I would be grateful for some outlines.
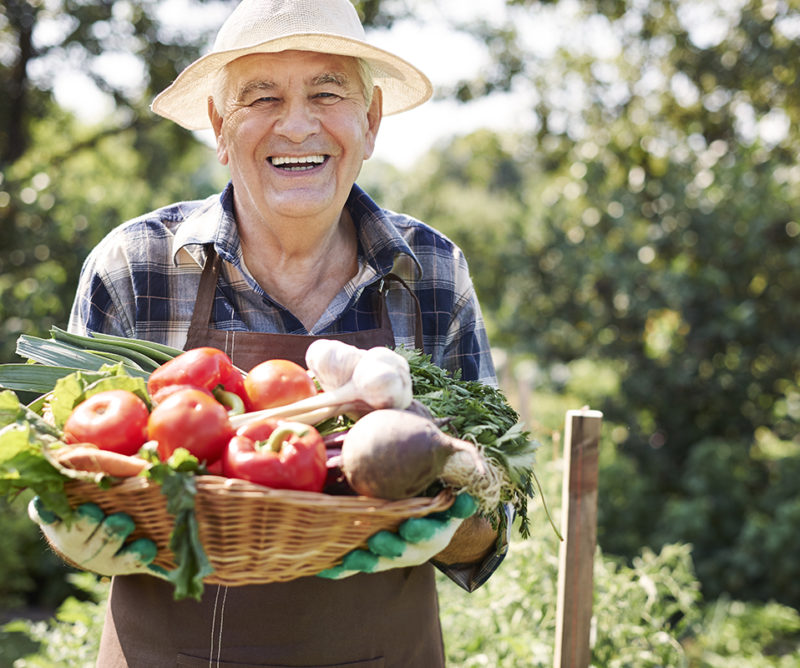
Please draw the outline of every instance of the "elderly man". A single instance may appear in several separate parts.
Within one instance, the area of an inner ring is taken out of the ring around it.
[[[450,241],[418,220],[382,209],[354,184],[363,161],[372,155],[382,115],[412,108],[431,96],[428,79],[404,60],[367,44],[357,14],[348,0],[244,0],[223,25],[212,52],[190,65],[154,102],[153,110],[189,129],[214,128],[218,160],[230,169],[230,183],[221,194],[204,201],[181,202],[142,216],[115,229],[93,250],[84,267],[69,327],[76,332],[96,331],[158,341],[187,349],[207,344],[223,349],[245,370],[270,357],[303,361],[305,349],[315,337],[336,338],[364,347],[404,344],[421,348],[439,365],[474,380],[495,383],[483,322],[463,255]],[[433,567],[425,564],[335,580],[310,577],[285,583],[237,587],[207,586],[202,602],[173,600],[172,585],[153,576],[114,571],[98,666],[384,666],[434,668],[444,663]],[[435,564],[468,590],[481,585],[503,557],[496,549],[497,534],[483,517],[466,520]]]

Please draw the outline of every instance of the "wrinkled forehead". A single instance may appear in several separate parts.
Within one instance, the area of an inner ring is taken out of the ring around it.
[[[249,54],[230,61],[218,73],[213,85],[212,98],[217,109],[222,112],[232,103],[242,100],[246,90],[256,89],[276,91],[284,87],[336,85],[345,93],[359,92],[367,108],[372,104],[374,89],[374,82],[370,64],[365,60],[350,56],[310,51],[288,50],[277,52]]]
[[[225,68],[225,77],[229,84],[237,87],[251,80],[262,79],[277,82],[291,78],[300,81],[314,81],[323,76],[330,75],[343,82],[358,83],[360,75],[357,59],[351,56],[305,51],[292,50],[273,53],[257,53],[245,55],[226,64]]]

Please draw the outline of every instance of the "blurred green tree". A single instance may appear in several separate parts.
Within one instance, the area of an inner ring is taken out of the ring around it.
[[[199,51],[208,39],[208,27],[178,26],[162,17],[159,3],[153,1],[77,2],[70,0],[50,3],[10,0],[0,10],[0,78],[5,94],[0,99],[0,324],[0,360],[18,362],[13,349],[19,333],[44,334],[52,324],[65,325],[81,264],[91,247],[114,226],[146,210],[181,197],[200,197],[211,193],[220,180],[213,168],[213,154],[193,135],[149,113],[148,103]],[[74,114],[63,106],[65,97],[79,110]],[[139,73],[138,77],[120,76],[120,71]],[[209,2],[207,6],[227,6]]]
[[[626,549],[666,535],[665,520],[692,516],[692,495],[725,492],[708,481],[688,485],[687,470],[696,478],[714,442],[734,448],[729,460],[759,469],[730,479],[749,485],[739,507],[756,498],[764,510],[747,517],[746,535],[724,527],[725,550],[735,543],[751,552],[765,543],[762,516],[772,513],[788,527],[797,510],[786,505],[786,483],[770,496],[771,465],[747,455],[757,438],[797,444],[800,416],[800,357],[796,325],[800,320],[800,223],[796,206],[800,193],[800,8],[796,1],[583,0],[579,2],[508,0],[505,21],[488,15],[456,24],[486,47],[490,64],[476,76],[442,88],[437,95],[467,102],[487,95],[529,91],[532,131],[511,136],[484,131],[444,144],[408,174],[386,173],[373,184],[381,202],[412,213],[450,234],[467,252],[496,345],[534,357],[554,388],[567,381],[570,364],[587,357],[618,373],[620,389],[599,406],[610,421],[628,427],[614,432],[621,452],[629,456],[617,479],[637,475],[643,506],[627,516],[621,504],[606,509],[605,550]],[[40,333],[65,321],[81,260],[107,229],[165,201],[208,194],[220,185],[212,154],[195,136],[150,115],[146,104],[206,43],[218,20],[199,26],[168,24],[155,1],[53,2],[10,0],[0,8],[0,77],[7,94],[0,99],[0,358],[9,360],[19,332]],[[60,107],[54,73],[71,64],[108,96],[113,112],[89,126]],[[434,0],[355,2],[368,26],[385,27],[419,16]],[[546,53],[527,41],[519,26],[548,20],[562,37],[558,49]],[[142,71],[138,87],[115,80],[105,56],[131,54]],[[764,597],[765,586],[748,575],[741,586]],[[209,2],[208,8],[227,12],[233,2]],[[620,504],[637,502],[622,494],[611,494]],[[662,514],[663,498],[678,497]],[[792,543],[782,528],[781,550]],[[700,572],[717,571],[709,561]]]
[[[601,408],[631,427],[626,449],[650,463],[652,473],[672,483],[692,444],[708,436],[740,438],[766,425],[781,438],[796,438],[800,419],[800,369],[796,325],[800,318],[800,225],[796,205],[800,191],[800,86],[800,7],[795,3],[744,2],[620,1],[584,1],[574,20],[574,32],[555,55],[543,59],[524,51],[511,16],[509,25],[472,27],[497,47],[488,77],[457,83],[451,92],[466,99],[500,87],[499,80],[525,81],[534,93],[535,132],[521,137],[491,137],[482,132],[443,147],[437,160],[418,169],[417,188],[402,203],[451,233],[467,246],[483,301],[491,314],[497,343],[530,351],[545,363],[563,363],[586,356],[618,361],[624,398]],[[540,3],[518,1],[517,11],[543,11]],[[471,191],[468,203],[455,193],[460,187]],[[473,206],[476,188],[483,196],[483,206]],[[485,247],[499,255],[486,259]],[[590,45],[600,39],[604,51]]]
[[[775,464],[750,456],[757,437],[800,444],[800,338],[800,220],[796,204],[800,193],[800,86],[800,4],[760,1],[600,0],[570,3],[509,2],[508,24],[481,22],[466,27],[489,44],[493,64],[475,78],[455,83],[446,93],[464,101],[517,86],[530,91],[534,130],[523,134],[480,132],[445,143],[420,163],[402,187],[388,180],[382,191],[395,207],[409,211],[451,235],[467,252],[495,344],[533,357],[553,388],[562,387],[571,365],[585,357],[617,371],[619,391],[592,405],[626,430],[615,430],[619,451],[632,459],[610,478],[626,488],[601,497],[601,541],[605,550],[633,554],[634,546],[665,539],[698,541],[699,567],[710,593],[770,597],[799,605],[800,597],[770,560],[782,549],[793,549],[785,535],[797,506],[785,489],[775,490]],[[547,14],[556,26],[570,27],[558,50],[543,56],[528,48],[514,26]],[[715,468],[700,469],[713,449],[710,442],[750,472],[713,483]],[[764,539],[766,517],[773,517],[775,533]],[[738,510],[723,524],[721,518],[732,503]],[[713,504],[714,512],[694,512],[704,504]],[[780,460],[791,468],[797,454]]]

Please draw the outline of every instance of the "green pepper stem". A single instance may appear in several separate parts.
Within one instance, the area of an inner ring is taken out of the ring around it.
[[[238,395],[232,392],[223,389],[222,386],[217,386],[212,392],[217,401],[228,409],[229,416],[241,415],[245,413],[245,407],[243,399]]]
[[[289,422],[284,423],[280,423],[278,427],[271,433],[267,440],[263,442],[263,447],[277,453],[280,451],[285,440],[292,435],[296,435],[300,437],[304,436],[309,431],[309,427],[301,423]]]

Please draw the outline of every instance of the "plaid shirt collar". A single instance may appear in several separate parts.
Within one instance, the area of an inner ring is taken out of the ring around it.
[[[345,206],[351,214],[359,240],[359,255],[378,276],[384,276],[393,271],[402,275],[422,277],[422,269],[419,261],[406,241],[397,231],[381,208],[358,186],[354,184]],[[209,198],[183,221],[176,231],[173,246],[173,261],[177,266],[179,250],[185,249],[201,267],[205,260],[204,246],[213,243],[218,254],[224,260],[239,267],[242,252],[233,207],[233,186],[230,182],[220,195]]]

